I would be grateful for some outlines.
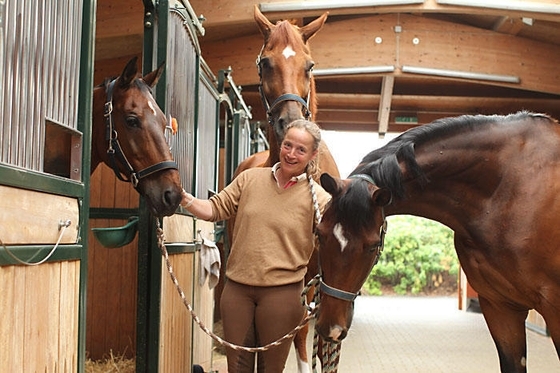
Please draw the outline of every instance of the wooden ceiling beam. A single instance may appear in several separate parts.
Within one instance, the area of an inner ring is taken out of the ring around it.
[[[462,25],[403,14],[398,15],[388,14],[328,23],[310,41],[311,53],[318,69],[323,69],[374,66],[395,66],[394,75],[421,78],[427,75],[404,73],[399,68],[406,66],[497,75],[508,75],[520,77],[520,84],[492,81],[451,78],[458,82],[473,82],[533,91],[560,94],[560,78],[556,64],[560,57],[560,47],[527,39]],[[231,65],[237,85],[254,85],[259,81],[254,61],[262,46],[262,38],[259,34],[203,44],[203,57],[214,72]],[[394,28],[398,24],[403,32],[395,33]],[[378,37],[381,43],[374,42]]]
[[[393,93],[394,81],[394,76],[388,75],[384,77],[382,83],[378,117],[379,127],[379,134],[386,134],[389,124],[389,117],[391,110],[392,97]]]
[[[410,4],[395,6],[377,6],[346,8],[302,10],[298,11],[268,13],[264,14],[271,20],[292,19],[296,13],[298,18],[305,17],[316,17],[327,11],[331,16],[338,15],[358,15],[400,13],[418,14],[429,13],[486,15],[515,17],[530,16],[536,19],[555,21],[560,21],[560,15],[556,14],[525,12],[514,10],[444,5],[439,5],[436,0],[426,0],[421,4]],[[203,25],[210,34],[213,27],[222,27],[230,25],[238,25],[253,22],[253,8],[255,4],[265,3],[279,3],[294,2],[290,0],[268,0],[264,1],[246,0],[188,0],[196,14],[202,15],[206,20]],[[543,0],[526,0],[527,3],[541,3]]]

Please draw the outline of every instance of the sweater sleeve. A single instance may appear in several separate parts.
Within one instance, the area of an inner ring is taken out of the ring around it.
[[[211,221],[217,221],[226,220],[235,215],[237,211],[246,176],[246,170],[239,175],[228,185],[221,191],[210,198],[209,200],[212,206],[213,213]]]

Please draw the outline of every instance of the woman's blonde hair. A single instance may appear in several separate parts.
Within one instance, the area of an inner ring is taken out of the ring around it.
[[[286,127],[286,132],[291,128],[303,129],[313,136],[313,151],[317,151],[319,147],[321,140],[321,133],[320,129],[317,124],[311,121],[304,119],[299,119],[289,123]],[[319,162],[319,158],[320,154],[318,152],[317,156],[310,161],[307,166],[306,170],[307,174],[311,176],[316,180],[320,175]]]

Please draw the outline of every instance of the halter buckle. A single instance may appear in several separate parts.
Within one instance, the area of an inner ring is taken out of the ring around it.
[[[108,101],[107,103],[106,101],[104,108],[105,108],[104,112],[104,116],[107,117],[108,117],[112,114],[113,110],[113,108],[112,101]]]

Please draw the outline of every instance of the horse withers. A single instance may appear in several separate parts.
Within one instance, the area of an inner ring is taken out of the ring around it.
[[[138,73],[136,56],[128,62],[120,76],[113,79],[106,79],[103,84],[94,88],[93,99],[91,174],[102,161],[112,168],[119,179],[131,182],[135,188],[146,200],[148,207],[155,216],[168,216],[173,214],[179,205],[182,197],[182,188],[178,170],[165,137],[165,132],[170,125],[151,93],[151,88],[155,86],[163,71],[164,65],[142,77]]]
[[[345,337],[351,324],[353,303],[329,289],[356,294],[366,279],[377,257],[382,241],[385,216],[400,214],[411,214],[435,220],[448,226],[454,231],[456,252],[470,284],[478,292],[481,309],[497,349],[502,372],[526,372],[527,354],[525,320],[531,308],[542,314],[560,358],[560,230],[556,229],[560,212],[560,124],[546,115],[521,112],[506,116],[465,116],[443,119],[407,131],[384,146],[368,154],[345,181],[323,174],[321,178],[322,186],[334,196],[318,228],[322,282],[321,300],[316,329],[327,340],[340,341]]]

